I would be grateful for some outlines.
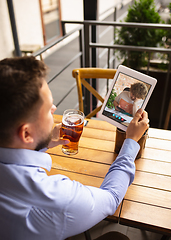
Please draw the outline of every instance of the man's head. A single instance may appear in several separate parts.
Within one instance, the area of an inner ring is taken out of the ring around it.
[[[147,86],[143,83],[137,82],[139,83],[136,83],[132,84],[130,88],[131,98],[133,100],[138,99],[142,99],[144,100],[148,92]]]
[[[47,135],[43,128],[42,124],[45,124],[44,119],[44,114],[48,114],[49,109],[51,113],[53,102],[52,96],[50,91],[45,80],[46,75],[47,71],[46,65],[41,61],[37,60],[33,57],[19,57],[15,58],[10,58],[0,61],[0,146],[4,146],[8,147],[10,146],[15,147],[16,143],[18,144],[17,147],[24,147],[23,142],[27,148],[40,148],[37,146],[45,146],[39,142],[45,141],[45,136],[47,139]],[[28,137],[31,135],[32,139]],[[40,117],[42,118],[42,123],[40,118]],[[54,123],[50,123],[51,125]]]

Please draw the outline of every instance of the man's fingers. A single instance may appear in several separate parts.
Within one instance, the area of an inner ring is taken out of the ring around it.
[[[141,108],[140,109],[139,108],[137,112],[136,112],[134,117],[133,120],[138,122],[139,121],[142,119],[143,111]]]
[[[148,113],[144,110],[142,113],[142,119],[148,119]]]
[[[130,138],[136,141],[138,141],[145,132],[149,127],[149,121],[147,112],[142,110],[143,109],[139,109],[136,113],[133,119],[130,123],[127,129],[126,134],[126,138]]]
[[[134,121],[139,121],[137,122],[142,121],[143,121],[147,123],[149,123],[148,114],[147,112],[141,109],[139,109],[136,113],[134,117]]]
[[[149,124],[148,113],[145,111],[143,111],[141,122],[145,123],[143,124],[146,125],[146,128],[149,128]]]
[[[70,143],[70,141],[65,139],[61,139],[61,138],[57,140],[55,139],[51,139],[53,140],[49,143],[48,148],[52,148],[57,146],[60,145],[65,145],[69,143]]]
[[[53,134],[52,135],[54,139],[57,138],[59,138],[60,133],[60,129],[62,125],[60,122],[58,125],[57,123],[53,129]]]
[[[65,145],[70,143],[70,141],[65,139],[59,138],[61,139],[55,140],[53,140],[54,145]]]
[[[69,144],[71,142],[68,140],[64,139],[60,139],[58,140],[59,144],[64,145]]]
[[[140,121],[140,123],[144,128],[144,132],[149,128],[149,124],[148,113],[145,111],[143,111],[142,118]]]

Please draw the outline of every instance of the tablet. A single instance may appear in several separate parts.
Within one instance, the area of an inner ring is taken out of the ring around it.
[[[157,82],[156,79],[124,66],[120,64],[114,78],[101,109],[99,113],[98,117],[108,122],[125,131],[136,112],[140,108],[145,109],[146,106]]]

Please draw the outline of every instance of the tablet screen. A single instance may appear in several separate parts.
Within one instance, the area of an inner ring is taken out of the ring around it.
[[[110,94],[105,102],[105,106],[102,113],[105,116],[127,127],[138,109],[141,108],[147,97],[148,93],[150,90],[152,85],[139,79],[133,77],[128,74],[121,72],[120,71],[110,91]]]

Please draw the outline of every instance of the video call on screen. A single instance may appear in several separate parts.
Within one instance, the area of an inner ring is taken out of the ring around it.
[[[135,114],[136,111],[142,106],[145,99],[151,87],[151,85],[127,75],[120,72],[116,81],[111,91],[105,107],[103,113],[106,116],[126,126],[128,126],[130,122]]]

